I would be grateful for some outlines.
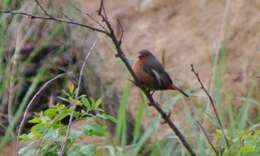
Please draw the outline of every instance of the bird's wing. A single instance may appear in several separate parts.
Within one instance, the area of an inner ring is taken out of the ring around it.
[[[167,72],[166,72],[161,64],[161,63],[156,60],[156,61],[151,62],[147,62],[146,66],[145,64],[144,67],[144,71],[148,74],[152,76],[156,81],[159,87],[162,88],[169,87],[170,84],[172,84],[172,81],[170,77]]]
[[[151,69],[152,71],[153,78],[154,76],[156,80],[160,87],[161,86],[163,85],[163,81],[161,76],[155,69]]]

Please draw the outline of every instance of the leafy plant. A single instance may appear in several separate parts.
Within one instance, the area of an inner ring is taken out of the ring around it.
[[[241,130],[236,130],[236,131],[231,133],[235,134],[234,137],[230,138],[231,143],[231,147],[223,151],[223,156],[256,156],[260,155],[260,148],[259,150],[260,142],[260,130],[245,131]],[[220,130],[216,130],[215,138],[216,137],[218,141],[218,143],[221,138],[222,133]]]
[[[54,155],[58,155],[60,148],[61,143],[66,139],[67,139],[68,145],[66,151],[66,155],[93,155],[96,150],[96,145],[92,144],[86,145],[82,145],[76,141],[83,136],[89,136],[102,137],[107,135],[107,130],[105,125],[97,123],[87,122],[96,118],[101,119],[100,117],[102,114],[102,109],[100,108],[102,101],[101,99],[95,100],[84,95],[78,100],[72,98],[74,94],[75,89],[71,86],[67,92],[64,92],[66,97],[62,100],[71,101],[76,100],[78,106],[82,106],[82,111],[80,112],[72,110],[72,108],[61,103],[59,103],[52,107],[40,112],[36,113],[34,117],[28,122],[35,125],[31,127],[28,133],[21,135],[20,138],[22,141],[27,142],[27,145],[19,150],[19,154],[28,156],[33,155],[36,153],[42,154],[44,156]],[[83,125],[76,129],[72,129],[70,135],[66,138],[67,126],[63,124],[64,120],[69,117],[72,112],[75,120],[85,119],[87,123]],[[93,114],[90,115],[89,111],[95,111],[97,115]]]

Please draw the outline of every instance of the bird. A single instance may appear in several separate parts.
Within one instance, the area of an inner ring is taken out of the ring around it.
[[[136,78],[139,83],[147,88],[152,91],[163,90],[176,90],[183,94],[184,96],[188,97],[190,96],[174,84],[171,78],[164,68],[163,66],[149,50],[145,49],[139,51],[139,54],[136,58],[132,66],[133,72]]]

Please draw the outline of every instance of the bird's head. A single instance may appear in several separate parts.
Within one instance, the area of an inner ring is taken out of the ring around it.
[[[148,50],[144,49],[140,51],[139,52],[138,58],[142,60],[145,59],[152,57],[153,57],[153,54]]]

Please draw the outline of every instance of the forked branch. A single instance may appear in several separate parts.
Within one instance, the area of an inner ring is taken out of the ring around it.
[[[0,11],[0,13],[4,13],[14,15],[20,15],[25,16],[32,19],[39,19],[44,20],[57,22],[62,23],[68,24],[81,27],[84,28],[86,28],[93,31],[98,32],[105,34],[107,34],[107,31],[106,31],[102,29],[96,28],[89,25],[74,21],[72,21],[69,19],[65,19],[52,16],[52,17],[47,16],[35,15],[28,13],[24,12],[20,12],[7,10],[5,11]]]
[[[216,108],[215,103],[212,97],[204,86],[201,79],[200,80],[199,74],[195,69],[193,64],[191,64],[191,71],[193,72],[197,79],[199,83],[202,90],[204,91],[208,98],[210,102],[211,106],[213,109],[213,111],[216,117],[218,123],[222,132],[227,146],[229,147],[229,142],[225,134],[223,125],[220,119],[218,112]]]

